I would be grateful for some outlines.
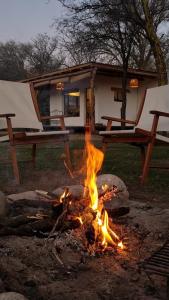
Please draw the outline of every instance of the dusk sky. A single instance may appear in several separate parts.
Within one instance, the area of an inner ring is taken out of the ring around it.
[[[55,34],[55,29],[51,26],[53,23],[55,18],[60,17],[64,15],[64,10],[60,3],[56,0],[0,0],[0,42],[5,42],[12,39],[18,42],[26,42],[30,41],[35,38],[38,33],[46,33],[52,36]],[[169,28],[169,24],[166,24],[160,27],[162,31],[167,31]]]
[[[12,39],[18,42],[25,42],[29,41],[33,38],[39,33],[47,33],[52,36],[55,33],[54,28],[50,28],[53,22],[54,18],[59,17],[63,14],[63,9],[57,0],[0,0],[0,42],[5,42]]]

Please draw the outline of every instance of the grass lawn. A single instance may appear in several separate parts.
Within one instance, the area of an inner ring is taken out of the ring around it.
[[[139,185],[139,177],[141,169],[141,162],[140,151],[135,147],[124,144],[113,144],[107,150],[103,165],[102,173],[110,173],[119,176],[127,185],[131,193],[136,193],[134,192],[152,197],[153,194],[158,198],[168,197],[169,193],[169,170],[155,169],[151,169],[150,172],[147,184],[143,187]],[[42,171],[42,176],[44,176],[45,172],[54,171],[60,172],[63,178],[65,169],[62,157],[63,149],[61,146],[47,145],[43,145],[38,149],[37,154],[36,172],[38,172],[38,177],[40,177]],[[13,175],[11,165],[4,162],[9,159],[9,150],[7,144],[0,144],[0,189],[5,186],[10,185],[10,181],[13,180]],[[32,159],[31,158],[31,147],[20,147],[18,150],[18,159],[25,162],[20,162],[20,169],[23,180],[23,187],[27,179],[24,174],[26,171],[29,176],[33,176],[35,171],[31,168],[33,167],[24,161]],[[84,147],[84,142],[81,138],[75,140],[76,136],[70,141],[72,159],[73,163],[77,165],[77,161],[82,161],[82,151]],[[157,162],[162,161],[166,164],[169,159],[169,148],[160,146],[155,148],[153,155],[153,160]],[[97,147],[101,147],[101,142],[95,139],[94,143]],[[34,180],[36,180],[36,176],[34,176]]]

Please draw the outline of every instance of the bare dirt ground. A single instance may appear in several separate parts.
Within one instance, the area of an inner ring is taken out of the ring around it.
[[[113,251],[100,256],[88,257],[82,261],[81,253],[78,248],[66,243],[60,255],[65,266],[60,265],[52,253],[53,240],[46,244],[45,239],[34,237],[24,237],[10,236],[0,237],[0,292],[11,291],[19,292],[26,296],[29,300],[74,300],[72,299],[91,300],[99,299],[108,300],[147,300],[166,299],[166,280],[158,276],[152,276],[152,282],[142,268],[142,262],[147,258],[164,243],[168,236],[169,218],[168,196],[157,196],[152,193],[147,193],[138,186],[128,186],[130,197],[130,212],[127,216],[114,220],[117,232],[123,232],[123,235],[128,239],[126,251]],[[30,171],[25,169],[24,180],[23,185],[17,186],[11,177],[5,186],[0,186],[0,190],[7,194],[17,193],[30,190],[40,189],[50,191],[60,186],[76,184],[82,183],[79,177],[71,179],[66,169],[54,170],[33,171],[30,175]]]

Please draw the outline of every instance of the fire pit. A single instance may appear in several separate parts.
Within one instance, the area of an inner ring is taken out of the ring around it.
[[[160,210],[149,203],[141,203],[137,201],[122,201],[117,208],[111,205],[122,193],[121,188],[115,184],[109,185],[108,175],[97,176],[102,164],[103,156],[102,152],[94,147],[90,141],[90,136],[86,136],[86,177],[84,185],[84,192],[75,197],[71,188],[65,187],[58,197],[55,193],[38,191],[31,193],[31,199],[25,194],[8,196],[10,209],[8,217],[0,220],[0,265],[1,271],[0,292],[11,291],[20,292],[32,300],[79,299],[125,299],[152,300],[157,298],[156,285],[160,292],[165,297],[165,283],[162,278],[154,285],[140,268],[140,264],[147,258],[160,246],[164,243],[168,225],[169,209]],[[19,199],[14,201],[15,196]]]

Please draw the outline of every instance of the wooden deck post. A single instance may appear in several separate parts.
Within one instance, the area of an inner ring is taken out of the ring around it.
[[[88,89],[87,88],[86,103],[86,125],[90,127],[92,133],[93,132],[95,131],[95,100],[94,87],[95,79],[97,68],[94,68],[92,71],[90,81],[90,85]]]
[[[10,150],[12,161],[13,170],[15,178],[17,184],[20,184],[20,177],[18,165],[17,159],[16,148],[14,145],[10,145]]]
[[[159,115],[155,115],[153,121],[151,132],[151,138],[148,144],[146,152],[144,164],[142,172],[141,180],[141,184],[145,184],[144,183],[146,180],[148,175],[150,164],[151,159],[154,145],[156,136],[156,132],[159,118]]]
[[[35,167],[36,155],[36,144],[33,144],[32,147],[32,159],[33,167]]]

